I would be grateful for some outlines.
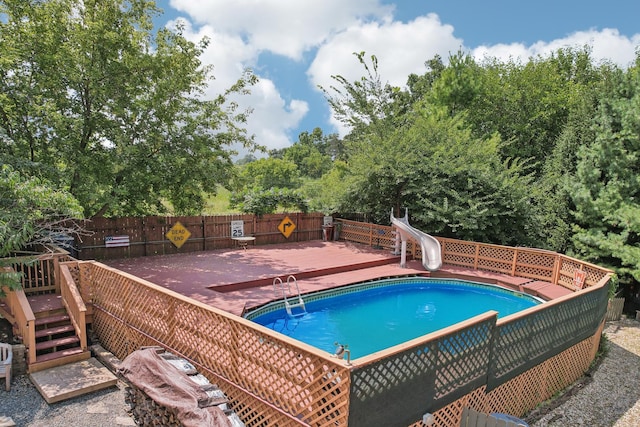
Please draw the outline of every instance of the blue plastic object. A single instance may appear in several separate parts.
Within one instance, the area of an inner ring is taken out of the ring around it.
[[[525,427],[529,427],[527,423],[523,420],[511,415],[502,413],[493,413],[490,415],[494,417],[494,418],[513,422],[519,425],[521,425]]]

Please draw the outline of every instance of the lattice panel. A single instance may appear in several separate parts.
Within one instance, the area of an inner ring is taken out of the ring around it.
[[[436,342],[414,347],[404,352],[358,369],[353,370],[349,415],[349,426],[356,427],[378,425],[397,425],[404,420],[408,423],[421,413],[423,406],[432,401],[435,391],[435,381],[437,349]]]
[[[430,408],[445,405],[484,383],[488,369],[492,331],[497,317],[487,315],[479,322],[429,342],[419,344],[393,356],[389,356],[382,360],[354,370],[352,374],[351,402],[349,421],[349,426],[392,425],[399,425],[403,419],[409,424],[416,418]]]
[[[121,359],[144,345],[159,345],[189,360],[204,371],[224,379],[250,396],[254,404],[257,396],[281,409],[282,413],[272,408],[261,414],[259,425],[280,425],[283,418],[299,419],[310,424],[321,425],[328,421],[347,424],[350,381],[349,370],[341,363],[300,349],[268,330],[215,309],[196,304],[147,283],[96,264],[87,278],[91,276],[96,310],[94,329],[104,346]]]
[[[510,274],[512,265],[513,265],[515,252],[513,248],[500,246],[492,246],[480,245],[478,253],[478,268],[482,269]]]
[[[448,427],[460,425],[463,407],[467,406],[485,413],[507,413],[520,418],[543,402],[579,379],[589,367],[591,362],[591,352],[594,345],[600,339],[600,334],[596,334],[510,380],[499,387],[487,393],[485,387],[480,387],[446,406],[432,412],[435,419],[434,427]],[[409,427],[424,427],[423,423],[419,419]]]
[[[558,304],[539,307],[537,311],[523,318],[519,318],[510,322],[500,324],[497,328],[494,357],[492,363],[489,381],[489,390],[495,387],[505,380],[511,378],[538,363],[550,354],[562,350],[595,333],[604,317],[606,310],[607,299],[606,288],[604,287],[593,291],[579,293],[575,297]]]
[[[518,250],[517,254],[515,270],[515,276],[524,277],[551,282],[553,277],[557,256],[555,253],[546,253]]]
[[[368,236],[363,235],[354,231],[351,227],[343,227],[341,234],[341,238],[348,241],[359,243],[363,243],[368,244],[369,240]]]
[[[566,258],[562,258],[560,264],[559,271],[558,284],[559,284],[573,290],[577,288],[574,285],[574,277],[575,271],[580,269],[581,263],[577,260]],[[585,286],[589,284],[585,279]]]
[[[475,266],[476,252],[477,244],[461,241],[454,241],[445,239],[441,239],[441,245],[443,248],[443,262],[447,264],[471,267]]]
[[[449,335],[439,342],[438,366],[436,374],[436,399],[442,399],[459,391],[463,385],[474,384],[480,377],[483,382],[488,370],[492,339],[492,333],[496,320],[495,316],[483,322],[475,324],[471,327],[453,335]]]
[[[564,256],[560,258],[560,263],[558,283],[570,289],[578,289],[574,285],[574,276],[576,270],[583,270],[586,274],[586,278],[583,287],[589,287],[595,285],[604,277],[612,271],[587,264],[575,259]]]
[[[487,398],[487,412],[501,412],[521,416],[538,406],[538,405],[580,378],[588,368],[591,362],[591,349],[595,340],[599,340],[599,333],[577,344],[527,371],[488,393]]]

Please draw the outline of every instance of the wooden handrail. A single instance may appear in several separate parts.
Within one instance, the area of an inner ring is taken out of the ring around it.
[[[35,362],[36,352],[35,354],[35,317],[23,289],[11,290],[5,287],[3,291],[6,295],[5,299],[9,313],[5,313],[9,316],[9,320],[17,326],[18,333],[23,342],[28,349],[34,349],[33,351],[28,351],[28,363]]]
[[[80,346],[84,352],[87,348],[86,317],[87,309],[69,269],[68,265],[59,265],[61,276],[59,283],[61,292],[62,302],[70,316],[70,320],[74,327],[77,335],[80,339]]]

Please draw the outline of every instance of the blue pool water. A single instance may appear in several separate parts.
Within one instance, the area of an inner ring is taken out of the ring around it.
[[[490,310],[496,310],[503,317],[536,305],[540,302],[529,296],[493,286],[454,280],[439,280],[419,278],[383,280],[382,281],[304,296],[307,313],[299,316],[289,316],[281,303],[273,303],[246,315],[250,320],[293,338],[331,353],[335,351],[335,342],[347,344],[353,358],[361,357],[407,341],[454,324]]]

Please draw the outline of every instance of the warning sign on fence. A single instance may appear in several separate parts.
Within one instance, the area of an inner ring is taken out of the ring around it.
[[[166,236],[178,249],[190,238],[191,234],[180,222],[176,222],[172,228],[167,232]]]
[[[285,238],[289,238],[291,234],[292,234],[296,227],[295,223],[287,216],[281,221],[281,222],[278,227],[278,230],[283,234]]]

